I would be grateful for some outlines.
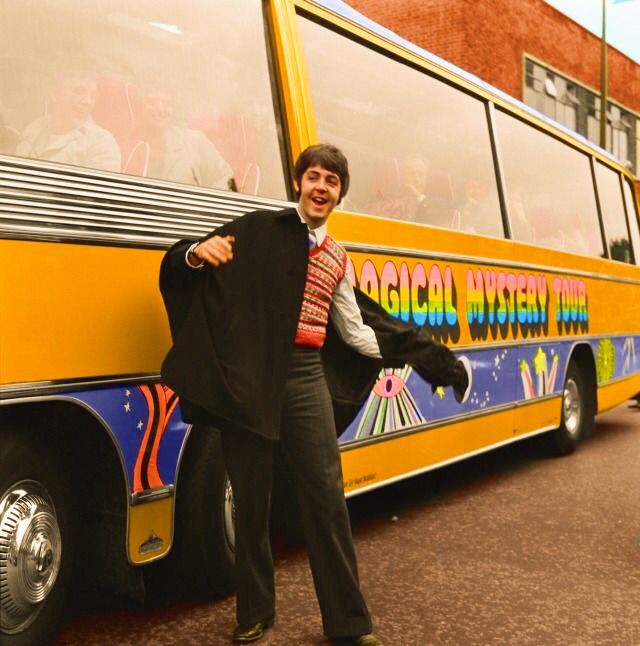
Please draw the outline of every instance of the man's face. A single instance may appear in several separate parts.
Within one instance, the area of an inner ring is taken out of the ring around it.
[[[63,122],[70,127],[77,127],[83,124],[89,116],[94,106],[96,97],[96,84],[94,79],[88,75],[72,74],[57,80],[51,90],[50,96],[51,100],[51,107],[54,118],[58,121]]]
[[[322,226],[340,199],[341,187],[341,181],[337,174],[318,165],[314,165],[308,168],[303,174],[299,185],[295,184],[296,188],[299,192],[299,204],[310,226],[315,227]]]
[[[163,130],[169,126],[173,112],[173,97],[167,92],[160,90],[149,90],[145,97],[145,106],[148,125],[158,129]]]
[[[426,184],[428,169],[426,164],[422,159],[416,158],[411,158],[405,164],[404,173],[406,185],[413,187],[416,191],[423,192]]]

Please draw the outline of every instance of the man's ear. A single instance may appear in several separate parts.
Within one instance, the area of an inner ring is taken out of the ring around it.
[[[300,187],[298,182],[294,178],[293,183],[293,185],[295,193],[298,197],[300,194]]]

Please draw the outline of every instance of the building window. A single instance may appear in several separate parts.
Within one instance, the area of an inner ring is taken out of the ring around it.
[[[586,87],[582,86],[533,60],[525,58],[525,77],[524,102],[587,138],[598,145],[600,137],[600,96]],[[608,99],[607,112],[607,141],[606,148],[636,174],[640,168],[640,117]]]

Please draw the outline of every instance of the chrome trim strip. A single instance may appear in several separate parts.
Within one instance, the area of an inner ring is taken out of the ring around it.
[[[555,426],[546,427],[492,444],[477,450],[473,451],[409,472],[354,490],[345,493],[345,498],[351,498],[356,496],[424,473],[459,462],[464,460],[493,450],[555,429]]]
[[[174,485],[168,485],[166,486],[148,490],[141,492],[130,494],[130,502],[131,506],[134,506],[174,496]]]
[[[368,445],[391,440],[401,437],[434,430],[440,427],[459,423],[474,419],[534,405],[546,401],[561,398],[561,393],[552,393],[529,400],[518,400],[492,407],[443,418],[401,430],[384,433],[364,439],[353,440],[339,444],[339,450],[343,452],[350,451]]]
[[[616,282],[640,285],[640,279],[625,278],[579,270],[570,270],[562,267],[522,263],[524,262],[498,260],[474,256],[466,256],[443,252],[431,252],[408,248],[396,247],[389,247],[360,243],[341,241],[344,247],[349,251],[360,253],[393,255],[453,262],[478,264],[529,270],[592,278]]]
[[[115,234],[106,234],[83,231],[68,231],[60,229],[33,227],[5,227],[0,223],[0,239],[51,242],[87,244],[99,244],[124,247],[139,247],[159,249],[166,249],[179,239],[158,238],[146,236],[138,236]],[[189,237],[198,237],[194,235]]]
[[[0,156],[0,237],[62,241],[67,239],[100,241],[106,243],[165,246],[180,238],[201,236],[223,223],[255,209],[275,210],[291,204],[286,201],[112,173],[18,158]]]
[[[0,406],[20,401],[32,401],[51,393],[57,393],[72,390],[76,390],[100,387],[131,382],[155,382],[160,381],[161,377],[159,373],[135,373],[128,375],[98,376],[84,379],[71,379],[31,382],[25,382],[0,385]]]

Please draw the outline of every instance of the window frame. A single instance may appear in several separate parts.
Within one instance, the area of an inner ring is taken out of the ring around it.
[[[502,167],[500,161],[499,147],[496,140],[493,116],[493,111],[496,106],[492,98],[465,86],[460,83],[450,79],[445,74],[438,74],[427,65],[428,61],[422,60],[418,63],[411,60],[407,57],[393,52],[389,49],[345,28],[318,14],[296,3],[295,8],[296,17],[306,18],[320,27],[328,29],[339,36],[366,48],[395,62],[401,64],[429,77],[433,81],[443,83],[455,91],[460,92],[480,102],[484,110],[486,127],[489,140],[493,173],[500,210],[500,218],[501,236],[490,236],[486,234],[474,234],[489,237],[496,240],[511,239],[511,232],[505,197],[502,191],[503,184]],[[380,218],[393,223],[399,220],[381,214],[364,213],[364,215]],[[416,223],[425,226],[436,226],[426,223]],[[456,229],[442,228],[456,233]],[[315,120],[315,111],[312,106],[312,113]],[[305,72],[307,66],[305,57]]]
[[[625,193],[625,181],[631,193],[631,198],[633,201],[633,205],[637,211],[637,205],[635,199],[635,190],[631,182],[620,173],[618,173],[622,198],[630,244],[631,252],[631,264],[640,265],[640,249],[635,249],[634,240],[640,239],[640,224],[638,221],[637,212],[631,213],[629,214],[627,200]],[[635,221],[637,234],[635,239],[631,231],[632,221],[633,219]]]
[[[546,129],[536,122],[523,118],[516,113],[505,109],[500,106],[495,106],[496,110],[500,111],[509,116],[534,129],[541,136],[547,136],[551,137],[563,145],[570,148],[579,153],[585,155],[588,159],[594,194],[596,202],[597,212],[601,238],[603,245],[605,256],[603,257],[580,254],[582,257],[595,259],[600,258],[610,259],[605,237],[602,214],[595,176],[594,164],[596,159],[604,164],[604,161],[598,158],[591,152],[558,135],[552,131]],[[506,184],[504,186],[505,198],[508,204],[508,188]],[[501,160],[501,173],[504,179],[504,172]],[[515,239],[513,241],[522,244],[529,244]],[[566,252],[564,250],[548,247],[560,252]],[[618,170],[605,164],[611,170],[617,171]],[[535,246],[541,246],[536,241]],[[568,253],[577,253],[569,251]]]

